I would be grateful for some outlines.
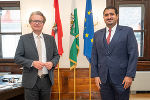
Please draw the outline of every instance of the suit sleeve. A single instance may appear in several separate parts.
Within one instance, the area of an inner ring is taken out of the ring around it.
[[[93,78],[94,77],[98,77],[99,76],[98,73],[98,57],[96,45],[96,37],[94,33],[94,36],[93,41],[94,39],[93,43],[91,57],[91,77]]]
[[[127,46],[129,58],[127,71],[126,76],[134,78],[135,77],[136,69],[138,58],[138,47],[137,43],[136,38],[135,36],[132,28],[130,28],[128,34],[128,39]]]
[[[22,65],[22,66],[30,68],[32,64],[33,60],[25,58],[24,55],[25,52],[24,49],[23,36],[21,36],[19,41],[18,44],[15,55],[14,60],[15,58],[15,63]]]

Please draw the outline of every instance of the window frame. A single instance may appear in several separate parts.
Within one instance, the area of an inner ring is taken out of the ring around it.
[[[141,60],[147,59],[147,57],[145,57],[145,55],[144,55],[145,53],[144,53],[145,52],[144,50],[146,49],[144,49],[145,46],[144,45],[145,45],[145,25],[144,25],[144,29],[141,29],[141,30],[135,30],[133,29],[134,32],[141,32],[141,33],[144,32],[144,41],[143,41],[144,43],[143,43],[143,54],[142,53],[143,57],[138,57]],[[136,3],[136,4],[134,4],[134,3],[132,4],[130,3],[130,4],[127,3],[119,3],[120,5],[130,5],[131,4],[131,5],[138,5],[141,4],[141,3]],[[145,15],[144,15],[144,24],[145,24]],[[117,9],[118,9],[119,12],[119,5],[116,6],[118,7]],[[118,20],[118,24],[119,24],[119,20]],[[129,6],[130,8],[131,6]],[[144,13],[145,14],[145,12]],[[143,3],[142,3],[143,4]]]
[[[20,1],[0,1],[0,8],[3,7],[19,7],[20,9]],[[10,35],[8,34],[13,35],[13,34],[16,35],[16,34],[20,35],[23,33],[21,32],[13,32],[9,33],[11,32],[3,33],[0,31],[0,40],[1,42],[2,41],[1,38],[2,40],[1,35],[5,34],[6,35]],[[14,63],[14,59],[6,59],[0,58],[0,63]],[[0,52],[1,54],[2,52],[2,43],[0,42],[0,47],[1,47]],[[0,24],[1,24],[1,23],[0,22]]]

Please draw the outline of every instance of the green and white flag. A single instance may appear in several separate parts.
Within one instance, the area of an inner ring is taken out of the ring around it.
[[[70,69],[72,69],[76,67],[77,65],[77,58],[79,51],[79,33],[78,20],[77,13],[77,9],[75,6],[72,10],[71,17],[71,23],[70,38],[70,53],[69,57],[70,61]],[[71,1],[73,2],[76,0]],[[75,2],[73,5],[74,7]]]

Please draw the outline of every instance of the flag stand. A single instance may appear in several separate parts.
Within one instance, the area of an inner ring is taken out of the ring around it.
[[[74,68],[74,100],[76,100],[76,68]]]
[[[91,100],[91,64],[89,62],[89,100]]]
[[[59,96],[59,100],[60,100],[60,80],[59,82],[60,79],[59,74],[60,76],[59,64],[59,62],[57,66],[58,66],[58,86]]]

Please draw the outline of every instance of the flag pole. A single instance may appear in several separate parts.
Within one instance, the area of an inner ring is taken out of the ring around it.
[[[76,100],[76,68],[74,68],[74,100]]]
[[[93,42],[94,30],[93,19],[92,4],[91,0],[86,0],[86,6],[85,13],[84,28],[83,38],[84,40],[84,54],[87,58],[90,63],[91,57],[92,48]],[[89,100],[91,100],[91,65],[89,62]]]
[[[54,2],[53,1],[54,5],[54,10],[53,8],[54,13],[54,17],[53,22],[54,20],[54,25],[52,29],[52,34],[50,35],[54,36],[55,40],[58,50],[58,54],[61,55],[63,54],[62,40],[63,34],[61,21],[59,11],[59,1],[57,0],[53,0]],[[60,100],[60,73],[59,62],[57,66],[58,72],[58,85],[59,99]]]
[[[89,62],[89,100],[91,100],[91,64]]]
[[[58,66],[58,86],[59,96],[59,100],[60,100],[60,80],[59,82],[60,79],[59,74],[60,76],[59,64],[59,62],[57,66]]]

